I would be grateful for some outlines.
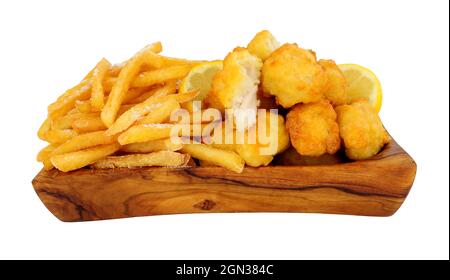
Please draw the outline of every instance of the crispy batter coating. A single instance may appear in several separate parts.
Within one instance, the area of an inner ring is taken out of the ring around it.
[[[324,91],[325,96],[331,103],[334,106],[344,105],[346,103],[347,95],[347,83],[346,79],[344,75],[336,64],[333,60],[319,60],[319,64],[323,67],[327,76],[328,80],[326,88]]]
[[[258,134],[261,131],[257,128],[261,125],[259,121],[250,131],[255,129],[257,144],[249,143],[249,131],[245,131],[243,136],[244,142],[234,145],[235,150],[242,158],[246,163],[248,165],[253,167],[266,166],[272,161],[275,155],[283,152],[290,146],[289,135],[286,128],[284,118],[280,115],[269,112],[266,112],[266,124],[265,135],[267,136],[266,143],[261,143],[259,140],[260,138]],[[239,131],[236,137],[237,141],[239,141]],[[275,126],[277,127],[277,131],[274,130]]]
[[[343,105],[336,108],[341,137],[343,139],[346,150],[346,154],[350,159],[357,160],[367,159],[374,156],[390,141],[390,137],[384,128],[382,123],[375,109],[365,100],[358,100],[349,105]]]
[[[318,64],[314,52],[299,48],[296,44],[285,44],[274,52],[270,56],[264,63],[262,71],[262,76],[263,90],[271,95],[275,95],[278,103],[285,108],[289,108],[298,103],[309,103],[319,101],[323,96],[323,91],[327,82],[327,76],[322,67]]]
[[[208,102],[211,106],[215,102],[220,101],[223,108],[236,110],[235,115],[236,124],[240,125],[248,123],[249,128],[256,122],[257,96],[258,86],[260,82],[260,71],[262,67],[262,61],[257,57],[253,55],[245,48],[236,48],[233,52],[229,53],[224,60],[223,69],[217,73],[213,81],[211,96]]]
[[[313,103],[296,105],[287,115],[287,126],[292,144],[299,154],[305,156],[320,156],[326,154],[335,154],[340,148],[340,143],[339,128],[337,122],[337,115],[329,101],[323,100]]]
[[[247,49],[254,55],[258,57],[262,60],[266,60],[276,49],[280,47],[280,44],[276,39],[269,31],[265,30],[263,30],[255,35],[255,36],[249,44],[248,43]]]

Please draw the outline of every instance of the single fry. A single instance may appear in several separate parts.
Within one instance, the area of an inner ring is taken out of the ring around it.
[[[182,152],[189,154],[193,157],[203,161],[206,161],[218,166],[220,166],[235,172],[240,173],[243,171],[245,164],[244,160],[237,154],[235,152],[218,149],[211,147],[207,145],[203,144],[193,143],[195,144],[185,144],[182,149]]]
[[[58,146],[58,144],[49,144],[49,145],[45,147],[39,152],[37,156],[37,160],[38,162],[42,162],[44,166],[44,170],[50,170],[54,168],[53,164],[51,162],[50,158],[51,154]]]
[[[175,65],[177,66],[172,66],[164,68],[146,72],[139,74],[136,78],[132,83],[132,87],[141,87],[150,86],[155,84],[159,84],[164,82],[173,80],[180,79],[187,75],[192,67],[189,65]]]
[[[103,81],[105,78],[111,66],[110,62],[104,58],[97,64],[97,65],[93,73],[92,80],[92,90],[90,102],[91,106],[96,110],[99,111],[103,108],[104,104],[104,100],[105,94],[103,85]]]
[[[127,144],[145,142],[155,140],[170,138],[171,134],[171,130],[175,127],[175,125],[169,124],[145,124],[133,126],[119,136],[118,140],[121,145],[125,145]]]
[[[138,121],[139,124],[152,124],[163,123],[169,120],[170,116],[172,113],[174,111],[181,108],[179,103],[173,98],[172,98],[160,103],[160,106],[152,111],[146,116]]]
[[[145,101],[133,107],[121,115],[107,131],[107,135],[114,135],[119,133],[127,129],[135,123],[139,119],[151,112],[157,109],[163,105],[163,98],[159,95],[165,95],[171,90],[171,86],[167,87],[166,86],[157,90],[156,94],[155,92],[156,97],[150,97]]]
[[[80,133],[84,133],[96,131],[99,131],[107,129],[107,128],[103,122],[98,115],[96,116],[88,116],[79,118],[73,121],[72,126],[72,127],[76,132]]]
[[[111,127],[116,119],[117,113],[121,106],[132,81],[138,73],[142,65],[146,63],[151,63],[151,58],[153,54],[156,55],[153,51],[156,47],[152,45],[145,48],[139,52],[131,59],[127,62],[125,66],[121,70],[116,82],[112,88],[108,99],[103,109],[101,114],[101,118],[104,123],[107,127]]]
[[[97,162],[92,165],[93,168],[101,169],[104,168],[124,168],[147,167],[157,166],[160,167],[176,167],[185,166],[191,157],[187,154],[183,154],[171,151],[160,151],[156,152],[147,154],[139,154],[120,156],[116,156],[108,157]]]
[[[71,129],[51,129],[45,134],[44,139],[46,141],[53,144],[58,144],[63,143],[76,136],[77,134],[78,133]]]
[[[48,145],[42,149],[40,151],[37,156],[36,160],[39,162],[44,162],[48,157],[49,159],[50,154],[58,147],[58,144],[50,144]]]
[[[183,144],[179,143],[172,143],[171,139],[162,139],[160,140],[155,140],[146,142],[129,144],[124,146],[122,146],[121,151],[129,153],[148,153],[167,150],[168,151],[177,151],[181,149]]]
[[[200,60],[189,60],[180,58],[176,58],[164,56],[161,56],[163,60],[163,64],[165,68],[166,67],[178,65],[188,65],[195,66],[206,62],[208,61]]]
[[[97,146],[104,145],[113,144],[117,142],[116,137],[110,136],[105,135],[104,131],[98,131],[79,135],[74,137],[56,148],[51,152],[51,156],[73,152]]]
[[[109,145],[100,146],[84,150],[64,154],[56,155],[51,157],[51,162],[57,169],[62,171],[67,172],[81,168],[91,164],[110,155],[114,153],[120,149],[120,145],[116,144],[111,144]]]
[[[46,141],[46,135],[50,130],[52,127],[52,120],[49,118],[47,118],[41,125],[38,131],[38,137],[42,140]]]
[[[184,103],[192,101],[199,95],[200,91],[198,90],[194,90],[189,92],[184,93],[180,93],[175,95],[174,96],[177,102],[182,103]]]
[[[77,100],[86,100],[90,98],[91,92],[92,83],[90,79],[84,80],[81,83],[67,91],[55,102],[48,106],[48,112],[49,118],[54,119],[63,116],[68,112],[74,107]]]

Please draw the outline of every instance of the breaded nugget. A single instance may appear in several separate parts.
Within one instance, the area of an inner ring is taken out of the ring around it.
[[[250,43],[248,44],[247,49],[254,55],[258,57],[263,61],[267,59],[276,49],[280,47],[280,44],[276,39],[269,31],[265,30],[262,31],[258,33],[257,33]]]
[[[323,67],[327,76],[327,81],[328,79],[327,85],[324,91],[325,96],[331,103],[334,106],[344,105],[346,103],[347,95],[347,83],[346,79],[344,75],[336,64],[333,60],[319,60],[319,64]]]
[[[244,142],[235,144],[234,149],[248,165],[253,167],[266,166],[273,160],[274,156],[286,150],[290,145],[289,136],[285,124],[284,118],[280,115],[269,112],[266,112],[265,124],[265,137],[263,139],[258,133],[263,130],[259,130],[260,121],[258,121],[257,125],[252,128],[248,131],[245,131],[243,137]],[[253,131],[257,137],[255,137],[256,143],[250,143],[249,135]],[[239,142],[239,131],[235,139]],[[260,142],[264,140],[265,143]]]
[[[250,127],[254,125],[256,121],[257,97],[258,86],[260,82],[260,71],[262,67],[262,61],[257,57],[253,55],[245,48],[237,48],[230,53],[224,58],[223,69],[216,74],[212,84],[212,97],[217,98],[225,109],[233,109],[236,123],[239,129],[246,127]]]
[[[340,134],[345,146],[346,154],[350,159],[357,160],[367,159],[374,156],[390,141],[390,137],[384,128],[382,123],[375,109],[365,100],[358,100],[349,105],[343,105],[336,108],[340,130]]]
[[[287,126],[292,144],[299,154],[305,156],[320,156],[327,153],[330,154],[335,154],[340,148],[340,142],[339,129],[337,121],[337,115],[329,101],[323,100],[313,103],[296,105],[287,115]]]
[[[298,103],[306,103],[317,102],[323,98],[323,91],[327,82],[327,76],[321,66],[317,63],[315,55],[312,51],[305,50],[300,48],[295,44],[285,44],[274,52],[270,56],[264,63],[262,71],[262,82],[264,91],[276,97],[278,103],[285,108],[289,108]]]

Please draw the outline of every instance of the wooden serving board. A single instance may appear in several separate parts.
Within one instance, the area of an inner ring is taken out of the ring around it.
[[[374,216],[391,216],[398,210],[406,198],[412,186],[416,172],[416,163],[393,139],[379,155],[370,160],[318,166],[272,166],[257,168],[246,167],[243,173],[239,174],[217,167],[152,168],[96,170],[86,169],[65,173],[56,170],[40,172],[33,180],[34,189],[49,211],[59,219],[66,222],[86,221],[156,215],[190,213],[271,212],[323,213]]]

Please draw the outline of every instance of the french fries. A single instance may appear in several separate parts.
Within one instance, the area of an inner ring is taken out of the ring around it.
[[[120,116],[114,123],[112,126],[110,126],[106,133],[109,135],[114,135],[119,133],[127,129],[137,121],[137,120],[151,112],[154,111],[163,105],[161,102],[163,101],[162,96],[167,94],[171,92],[172,88],[171,86],[166,86],[157,90],[155,93],[158,97],[150,97],[145,101],[131,108]],[[176,102],[174,99],[173,97],[174,102]]]
[[[153,63],[158,64],[158,62],[155,62],[157,56],[154,51],[155,49],[159,50],[160,43],[151,45],[145,48],[139,52],[129,61],[125,65],[120,72],[116,82],[111,90],[111,92],[107,102],[104,107],[101,114],[101,118],[104,123],[107,127],[111,127],[113,124],[117,116],[117,113],[122,103],[126,93],[130,87],[131,82],[137,75],[140,69],[143,64],[151,64]]]
[[[98,131],[75,136],[66,142],[55,148],[51,151],[50,156],[58,155],[77,151],[82,150],[93,147],[103,145],[107,145],[116,143],[117,141],[116,137],[112,136],[107,136],[104,131]]]
[[[81,83],[74,87],[70,89],[65,93],[55,102],[48,106],[48,114],[50,119],[55,119],[59,117],[63,116],[73,108],[77,100],[86,100],[90,98],[92,83],[90,79],[81,81]]]
[[[212,147],[204,144],[195,143],[193,144],[185,144],[181,151],[191,155],[191,156],[200,160],[208,162],[218,166],[220,166],[235,172],[240,173],[243,171],[245,164],[244,160],[237,154],[235,152],[218,149]]]
[[[105,130],[106,128],[105,124],[103,122],[98,115],[96,116],[88,116],[90,115],[76,119],[72,122],[72,129],[78,133],[84,133],[96,131]]]
[[[173,143],[172,143],[171,139],[162,139],[160,140],[156,140],[138,143],[136,143],[125,145],[121,147],[121,151],[128,153],[148,153],[167,150],[168,151],[177,151],[181,150],[182,146],[181,142],[177,144]]]
[[[171,113],[176,110],[181,108],[179,103],[174,99],[176,98],[172,98],[162,102],[159,107],[156,108],[152,111],[145,117],[139,120],[138,123],[141,124],[152,124],[163,123],[167,121],[170,117]]]
[[[119,64],[112,64],[105,58],[101,59],[91,71],[76,85],[65,92],[54,102],[48,106],[48,116],[38,130],[38,137],[50,143],[37,154],[37,161],[42,162],[45,170],[56,168],[64,173],[89,166],[93,168],[134,168],[148,166],[175,167],[186,166],[191,157],[199,160],[202,166],[219,166],[240,173],[244,170],[245,163],[232,144],[209,143],[207,136],[212,137],[213,127],[222,125],[222,121],[212,117],[199,118],[191,112],[185,114],[181,111],[187,103],[197,99],[200,93],[207,93],[208,88],[194,83],[188,83],[192,77],[185,79],[193,67],[206,62],[167,57],[159,54],[162,50],[162,44],[158,42],[144,48],[129,59]],[[172,112],[182,119],[171,120]],[[223,139],[234,138],[234,134],[223,136]],[[213,107],[206,100],[205,107]],[[204,78],[193,75],[202,82]],[[180,137],[176,142],[173,136]],[[224,116],[219,112],[219,118]]]
[[[146,167],[156,166],[163,167],[177,167],[184,166],[189,162],[190,156],[186,154],[183,154],[171,151],[161,151],[147,154],[139,154],[120,156],[114,156],[105,158],[94,163],[91,167],[99,169],[106,168],[123,168]]]
[[[66,172],[72,171],[89,165],[114,153],[120,149],[120,145],[116,144],[112,144],[108,145],[100,146],[84,150],[77,151],[69,153],[52,156],[50,160],[54,167],[61,171]]]
[[[78,133],[71,129],[52,129],[48,131],[47,131],[44,136],[44,140],[52,144],[56,144],[63,143],[67,141],[77,135],[78,135]]]
[[[93,72],[92,79],[92,91],[90,101],[91,106],[95,109],[99,111],[103,108],[104,104],[104,98],[105,94],[103,85],[103,81],[108,72],[111,67],[110,62],[104,58],[97,64],[97,65]]]
[[[188,64],[186,65],[177,65],[151,71],[149,71],[139,74],[133,82],[132,85],[134,87],[140,87],[151,86],[151,85],[163,83],[164,81],[173,80],[179,79],[187,75],[192,67]]]

